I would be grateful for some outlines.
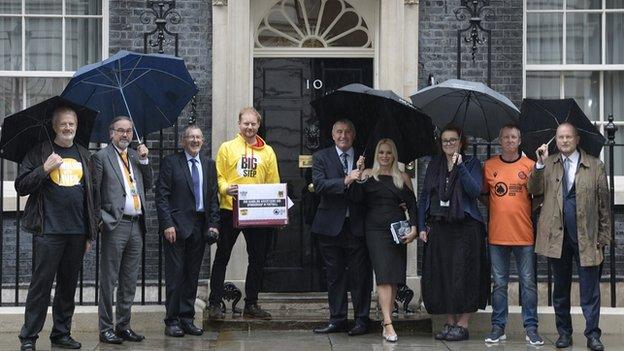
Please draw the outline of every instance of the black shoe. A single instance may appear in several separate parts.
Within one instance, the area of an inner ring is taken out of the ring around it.
[[[208,308],[208,316],[209,320],[222,320],[226,317],[222,310],[220,305],[216,304],[210,304]]]
[[[590,350],[595,351],[600,351],[604,350],[604,346],[598,337],[591,337],[587,339],[587,346]]]
[[[315,329],[313,331],[314,333],[323,334],[345,332],[347,331],[347,327],[346,323],[331,323],[331,321],[328,325],[323,328]]]
[[[34,340],[25,340],[21,342],[21,344],[20,351],[35,351],[36,349]]]
[[[558,348],[566,348],[572,345],[573,342],[572,339],[571,335],[563,334],[559,336],[559,337],[555,343],[555,346]]]
[[[271,314],[264,310],[258,305],[256,304],[251,304],[253,305],[248,305],[244,307],[243,316],[245,317],[257,319],[269,320],[272,318]]]
[[[203,334],[203,329],[200,328],[194,325],[193,322],[189,321],[181,321],[180,323],[180,327],[184,332],[186,334],[192,335],[199,336]]]
[[[125,328],[127,329],[117,329],[115,332],[116,335],[126,341],[135,342],[140,342],[145,339],[145,337],[136,333],[131,329],[129,328]]]
[[[174,337],[182,337],[186,334],[185,333],[178,325],[172,325],[168,326],[165,326],[164,334],[167,336]]]
[[[459,341],[468,340],[469,338],[469,333],[468,329],[458,325],[451,327],[445,339],[447,341]]]
[[[348,331],[348,335],[351,336],[355,336],[367,334],[369,331],[368,327],[366,325],[357,323],[356,324],[353,328]]]
[[[444,324],[443,328],[438,332],[435,335],[434,333],[434,338],[437,340],[445,340],[450,330],[453,326],[448,324]]]
[[[108,330],[104,332],[101,332],[99,336],[99,340],[104,343],[113,344],[122,344],[123,340],[123,339],[117,336],[113,331],[114,330]]]
[[[81,343],[80,343],[75,340],[69,335],[65,335],[60,337],[52,339],[51,338],[51,342],[52,346],[59,348],[70,349],[80,349],[81,347]]]

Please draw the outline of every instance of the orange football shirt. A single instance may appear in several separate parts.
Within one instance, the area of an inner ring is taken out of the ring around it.
[[[531,197],[526,187],[530,173],[533,169],[535,162],[524,156],[513,162],[506,162],[499,156],[495,156],[486,161],[484,165],[484,190],[488,192],[489,202],[488,240],[490,244],[516,246],[534,244],[533,225],[531,219]]]

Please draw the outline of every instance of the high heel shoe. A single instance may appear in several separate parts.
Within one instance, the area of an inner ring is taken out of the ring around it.
[[[391,321],[390,323],[383,323],[382,321],[382,338],[389,342],[397,342],[398,340],[398,336],[397,334],[391,335],[386,335],[385,332],[385,326],[392,325]]]

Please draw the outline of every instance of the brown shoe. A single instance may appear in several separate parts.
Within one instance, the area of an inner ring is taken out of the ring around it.
[[[223,320],[225,317],[220,305],[214,304],[210,304],[208,307],[208,316],[209,320]]]
[[[243,316],[249,318],[260,319],[269,320],[272,318],[271,314],[264,310],[259,306],[256,304],[251,305],[245,306],[243,313]]]

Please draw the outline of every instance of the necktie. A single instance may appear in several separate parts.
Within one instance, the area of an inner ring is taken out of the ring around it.
[[[200,183],[199,171],[197,165],[197,159],[193,158],[189,160],[192,164],[192,172],[191,172],[193,184],[193,191],[195,198],[195,200],[196,210],[199,211],[200,205],[201,188]]]
[[[565,180],[566,192],[569,192],[571,188],[574,183],[574,175],[571,175],[570,172],[571,162],[570,158],[565,157],[564,162],[564,176]]]
[[[348,163],[348,155],[346,152],[341,154],[341,157],[343,169],[344,174],[347,175],[349,170]]]
[[[140,205],[138,193],[137,193],[135,184],[134,184],[129,172],[129,162],[127,153],[126,149],[120,153],[123,164],[124,162],[123,172],[125,177],[131,190],[133,201],[134,208],[137,213],[140,209]]]

